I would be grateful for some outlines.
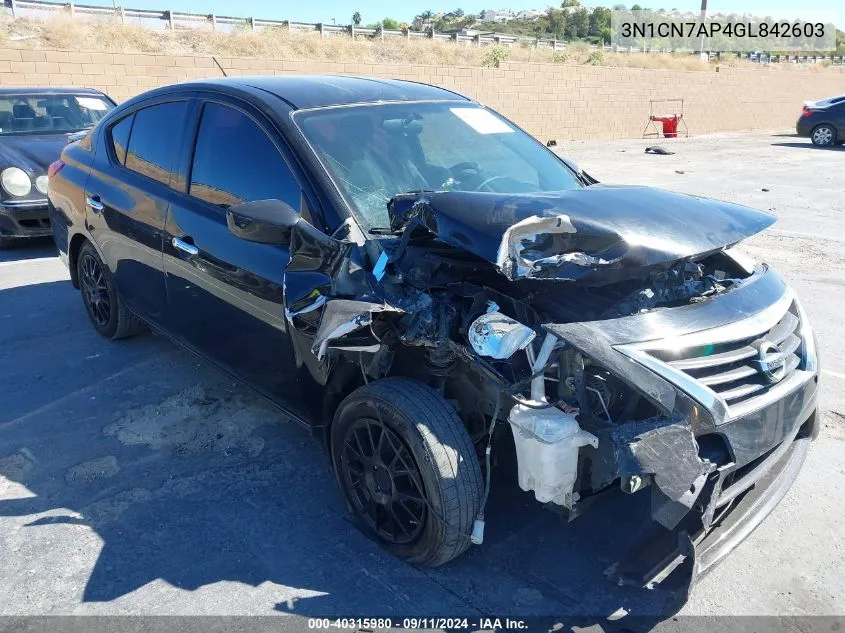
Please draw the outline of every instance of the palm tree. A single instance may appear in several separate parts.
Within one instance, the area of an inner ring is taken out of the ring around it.
[[[360,12],[356,11],[355,11],[352,16],[352,21],[355,26],[359,26],[360,25],[362,20]]]

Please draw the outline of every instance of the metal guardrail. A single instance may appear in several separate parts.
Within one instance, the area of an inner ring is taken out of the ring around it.
[[[704,52],[703,55],[707,55],[709,60],[715,60],[720,61],[732,58],[747,60],[764,64],[773,63],[798,63],[811,64],[822,63],[826,61],[834,65],[840,65],[845,64],[845,57],[832,55],[816,55],[778,54],[739,52]],[[670,54],[677,51],[671,49],[624,47],[604,45],[602,49],[609,52],[634,53],[644,52],[649,53],[665,53]],[[697,55],[703,53],[691,53]]]
[[[86,15],[119,19],[125,23],[132,21],[152,28],[230,30],[234,28],[248,28],[254,30],[269,28],[280,28],[295,32],[319,32],[322,38],[338,35],[376,39],[404,38],[409,39],[431,39],[439,41],[450,41],[461,44],[483,46],[487,45],[510,46],[518,44],[564,50],[567,43],[562,40],[497,33],[480,33],[472,36],[456,33],[438,33],[432,30],[426,32],[358,27],[353,24],[345,25],[299,22],[295,21],[192,13],[163,10],[133,9],[121,6],[109,7],[44,0],[2,0],[13,18],[62,11],[72,15]],[[798,55],[763,55],[758,57],[754,53],[739,52],[735,53],[710,53],[708,59],[733,57],[766,63],[829,63],[839,65],[845,63],[845,58],[840,56]],[[603,51],[626,53],[668,53],[681,52],[668,49],[642,49],[631,47],[603,46],[592,46]]]
[[[400,38],[413,39],[432,39],[440,41],[450,41],[465,44],[510,46],[519,43],[549,47],[557,50],[565,48],[564,40],[525,37],[517,35],[494,33],[483,33],[473,36],[456,33],[438,33],[431,30],[426,32],[358,27],[353,24],[343,25],[320,23],[309,23],[286,20],[275,20],[251,17],[240,17],[161,10],[135,9],[121,6],[110,7],[44,0],[2,0],[14,18],[62,11],[72,16],[81,15],[116,18],[124,22],[134,21],[153,28],[227,30],[233,28],[248,28],[254,30],[269,28],[282,28],[291,31],[319,32],[322,38],[340,35],[378,39]]]

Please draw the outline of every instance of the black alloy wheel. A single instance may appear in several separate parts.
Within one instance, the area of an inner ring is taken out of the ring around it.
[[[347,431],[341,454],[341,469],[354,511],[363,518],[371,530],[389,545],[406,545],[415,541],[421,533],[425,523],[427,501],[419,470],[408,448],[395,432],[379,420],[364,418],[355,421]]]
[[[386,377],[358,387],[347,396],[336,410],[330,433],[330,451],[336,477],[350,512],[359,529],[399,558],[416,565],[439,566],[460,555],[470,545],[470,533],[480,507],[483,485],[480,467],[472,441],[454,406],[437,390],[419,381],[405,377]]]
[[[99,334],[110,340],[114,340],[132,336],[145,329],[146,325],[125,306],[115,286],[113,278],[108,268],[103,262],[93,245],[86,241],[80,248],[75,261],[78,284],[86,311],[92,324]]]
[[[108,285],[102,265],[97,257],[89,251],[82,255],[79,264],[79,282],[84,301],[90,317],[98,329],[108,327],[111,317],[111,300]]]

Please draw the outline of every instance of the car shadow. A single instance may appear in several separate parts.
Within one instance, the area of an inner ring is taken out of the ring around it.
[[[805,142],[782,142],[772,143],[771,146],[781,147],[800,148],[824,151],[842,151],[845,146],[841,145],[827,146],[819,146],[813,145],[809,140]]]
[[[322,447],[310,434],[244,388],[163,338],[149,335],[117,343],[106,342],[91,331],[69,281],[0,290],[0,310],[15,327],[0,329],[0,346],[7,360],[0,372],[0,517],[9,556],[5,579],[12,603],[16,586],[32,586],[31,568],[49,603],[30,603],[32,611],[71,611],[83,603],[117,603],[109,608],[141,613],[184,612],[284,613],[308,617],[486,616],[504,614],[551,624],[563,618],[584,625],[604,623],[611,614],[630,614],[615,624],[647,630],[682,607],[682,594],[614,586],[603,573],[627,552],[648,515],[648,495],[632,495],[568,524],[519,489],[504,467],[494,476],[484,544],[439,569],[419,569],[395,559],[358,532],[349,521]],[[162,601],[161,583],[190,592],[208,590],[211,603],[199,603],[200,595],[180,594]],[[78,578],[80,586],[62,602],[69,578]],[[67,328],[54,333],[58,314]],[[498,451],[506,456],[509,434]]]
[[[0,262],[20,261],[55,256],[56,254],[56,248],[51,237],[46,237],[22,239],[15,240],[9,245],[0,250]]]

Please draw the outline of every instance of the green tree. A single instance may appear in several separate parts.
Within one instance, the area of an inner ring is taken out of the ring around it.
[[[387,17],[382,20],[382,27],[387,30],[399,30],[400,26],[398,21],[391,18]]]
[[[549,8],[547,15],[549,33],[554,37],[558,39],[562,39],[566,33],[567,25],[567,16],[565,12],[560,9]]]
[[[561,2],[561,7],[564,8],[577,7],[581,6],[579,0],[563,0],[562,4]]]
[[[600,36],[605,28],[610,28],[611,24],[611,14],[610,10],[604,7],[596,7],[589,16],[589,25],[588,34],[595,37]]]
[[[585,8],[581,7],[572,12],[570,16],[571,29],[574,36],[580,38],[586,38],[589,32],[589,24],[590,12]]]
[[[644,9],[640,6],[641,5],[635,4],[631,6],[631,11],[640,11]]]
[[[356,11],[355,11],[352,16],[352,21],[355,26],[360,26],[362,20],[360,12]]]

